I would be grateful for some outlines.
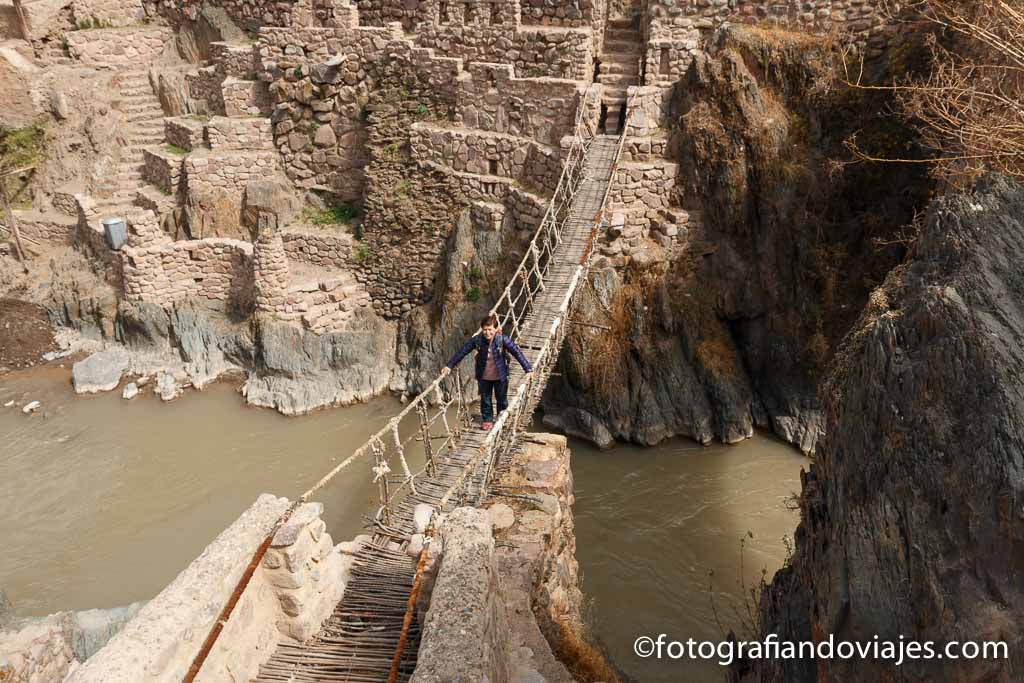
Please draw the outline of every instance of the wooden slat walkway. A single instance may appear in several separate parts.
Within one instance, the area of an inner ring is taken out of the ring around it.
[[[385,683],[398,642],[415,573],[415,561],[400,549],[389,548],[389,536],[378,534],[358,552],[343,598],[316,636],[303,644],[280,644],[255,681],[278,682],[348,681],[355,683]],[[562,238],[545,275],[543,292],[535,297],[533,307],[522,324],[517,342],[528,358],[541,349],[571,285],[572,279],[586,252],[591,233],[607,189],[618,143],[618,136],[597,136],[590,145],[585,174],[574,198]],[[436,506],[456,482],[468,464],[478,455],[486,434],[476,429],[465,430],[447,459],[439,463],[434,477],[416,480],[416,494],[410,493],[395,509],[389,526],[406,535],[414,533],[412,511],[419,502]],[[421,628],[414,618],[403,654],[398,681],[408,681],[415,666]],[[514,395],[525,374],[515,362],[510,369],[509,396]],[[470,487],[474,492],[486,483],[477,481]],[[449,508],[462,503],[456,496]]]

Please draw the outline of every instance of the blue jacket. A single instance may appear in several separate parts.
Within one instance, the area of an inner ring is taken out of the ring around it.
[[[494,336],[492,343],[495,366],[501,381],[508,380],[508,362],[507,353],[511,352],[516,358],[525,372],[532,372],[532,366],[515,343],[507,337],[499,333]],[[476,349],[475,366],[475,376],[477,380],[481,379],[485,369],[487,357],[487,342],[482,334],[475,334],[451,357],[446,366],[452,370],[467,354]]]

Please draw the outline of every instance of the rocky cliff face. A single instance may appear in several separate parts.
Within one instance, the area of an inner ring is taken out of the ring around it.
[[[973,191],[936,201],[906,263],[893,271],[871,300],[837,355],[834,368],[824,385],[825,437],[811,471],[804,477],[796,550],[791,565],[779,572],[761,601],[763,632],[794,640],[824,638],[869,641],[877,634],[881,640],[1000,641],[1008,642],[1012,660],[907,661],[900,666],[873,660],[779,661],[763,663],[744,679],[764,681],[931,680],[983,681],[1018,680],[1024,673],[1019,656],[1024,620],[1024,506],[1024,435],[1024,284],[1018,259],[1024,248],[1024,187],[990,176]]]
[[[865,148],[907,157],[913,136],[898,120],[877,114],[887,96],[834,86],[831,80],[833,54],[827,41],[799,34],[736,27],[722,32],[712,54],[700,54],[673,93],[670,116],[676,122],[669,134],[670,155],[680,166],[675,189],[677,204],[694,216],[683,250],[667,262],[634,263],[624,271],[599,273],[594,280],[596,293],[576,317],[611,327],[620,347],[612,353],[587,354],[587,339],[598,334],[578,327],[573,354],[562,354],[562,379],[554,382],[545,402],[549,422],[602,444],[615,437],[650,445],[678,433],[702,441],[736,442],[750,435],[755,426],[765,427],[809,453],[821,434],[821,412],[815,393],[822,370],[867,298],[867,294],[902,257],[904,248],[889,239],[925,200],[929,185],[921,170],[892,165],[842,166],[837,160],[850,158],[842,143],[856,129]],[[904,68],[889,55],[870,66],[867,79],[885,80],[886,74]],[[612,365],[623,368],[611,383],[601,379]]]

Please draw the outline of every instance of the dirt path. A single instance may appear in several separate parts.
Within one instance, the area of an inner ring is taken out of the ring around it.
[[[42,363],[41,355],[48,351],[56,350],[54,335],[45,310],[37,305],[13,299],[0,299],[0,374],[8,370],[30,367]]]

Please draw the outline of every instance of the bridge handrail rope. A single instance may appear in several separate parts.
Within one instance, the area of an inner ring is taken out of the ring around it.
[[[408,539],[405,534],[389,528],[391,504],[407,486],[415,492],[414,479],[424,473],[432,474],[438,456],[454,447],[470,419],[466,390],[471,379],[464,380],[457,367],[450,375],[439,375],[380,429],[294,501],[274,524],[252,558],[183,680],[192,683],[276,534],[289,520],[294,512],[340,473],[365,456],[375,454],[371,469],[380,487],[380,506],[373,519],[378,533],[386,537]],[[503,325],[513,324],[506,333],[514,339],[519,337],[519,323],[531,310],[534,296],[544,289],[544,279],[569,217],[573,200],[585,175],[589,149],[598,131],[590,119],[594,104],[591,100],[596,91],[592,84],[581,95],[574,125],[573,139],[551,201],[518,267],[491,310]],[[474,457],[468,462],[437,505],[435,514],[444,507],[461,487],[468,487],[467,475],[485,465],[477,499],[481,500],[486,490],[488,476],[499,456],[512,446],[540,397],[540,391],[552,369],[565,332],[565,323],[576,287],[589,268],[591,250],[589,244],[581,263],[577,268],[542,347],[533,360],[534,372],[519,384],[505,411],[501,413]],[[415,474],[410,469],[404,453],[405,447],[414,439],[423,441],[427,461]],[[388,439],[399,457],[403,476],[394,490],[389,487]],[[419,420],[418,431],[402,440],[398,426],[415,410]],[[622,150],[633,108],[627,105],[627,115],[612,164],[612,179]],[[589,235],[592,242],[603,219],[603,211],[610,187],[610,180]],[[435,435],[430,431],[440,421],[445,434]],[[521,281],[516,296],[511,296],[517,280]],[[433,439],[443,439],[440,447],[434,448]],[[449,414],[453,405],[456,409],[454,417]]]

